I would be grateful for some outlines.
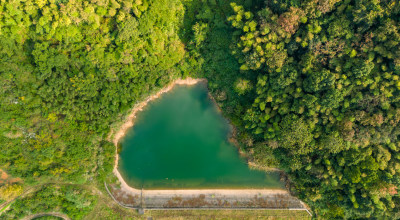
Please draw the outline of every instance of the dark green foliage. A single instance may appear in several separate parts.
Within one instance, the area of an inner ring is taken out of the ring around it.
[[[282,119],[280,126],[281,137],[279,140],[279,146],[283,148],[288,149],[294,154],[306,154],[312,151],[312,147],[310,143],[313,139],[311,132],[311,130],[303,120],[294,115],[290,115]]]
[[[98,164],[99,168],[99,180],[104,180],[107,174],[111,173],[112,172],[114,168],[114,164],[116,148],[114,144],[110,142],[109,142],[104,141],[100,143],[99,154],[98,158],[99,158]]]
[[[400,86],[398,66],[400,55],[399,22],[397,18],[399,3],[395,1],[341,1],[337,0],[317,1],[277,1],[267,1],[261,8],[249,10],[237,3],[231,3],[233,13],[228,19],[236,30],[233,36],[233,52],[242,65],[241,70],[257,77],[255,89],[257,95],[249,98],[254,99],[252,106],[244,106],[242,113],[247,112],[244,118],[246,128],[253,133],[254,140],[248,148],[264,143],[272,149],[282,168],[286,170],[294,184],[292,190],[313,207],[318,216],[325,218],[394,218],[399,211],[399,199],[397,191],[400,183],[398,178],[400,163],[398,149],[400,145],[399,136]]]
[[[333,87],[335,82],[335,75],[328,70],[324,69],[322,69],[318,71],[312,71],[306,75],[306,77],[304,80],[304,89],[305,91],[310,93],[314,93],[327,90]]]

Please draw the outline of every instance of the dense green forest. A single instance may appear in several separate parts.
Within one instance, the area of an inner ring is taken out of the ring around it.
[[[400,199],[397,189],[400,184],[400,3],[395,0],[149,0],[2,0],[0,6],[0,168],[21,181],[0,185],[0,202],[22,193],[23,189],[41,185],[41,189],[16,201],[5,215],[13,218],[44,211],[60,210],[75,219],[83,218],[92,208],[97,199],[84,186],[94,181],[100,183],[109,176],[112,169],[115,148],[108,138],[111,131],[126,115],[134,104],[178,77],[204,77],[208,79],[210,91],[225,114],[239,130],[238,138],[253,160],[261,165],[279,167],[288,174],[291,191],[310,206],[316,215],[324,219],[343,218],[400,218]],[[83,187],[45,185],[46,182],[76,184]]]

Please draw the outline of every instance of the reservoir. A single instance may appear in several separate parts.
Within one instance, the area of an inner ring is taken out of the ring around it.
[[[245,159],[240,156],[236,147],[227,140],[231,132],[231,127],[228,122],[218,111],[216,106],[209,97],[205,83],[199,83],[192,86],[177,85],[170,91],[164,94],[159,98],[150,102],[142,111],[137,113],[133,127],[128,130],[125,136],[120,142],[122,148],[119,154],[119,160],[118,169],[122,176],[129,185],[135,188],[156,189],[233,188],[284,188],[283,183],[279,181],[279,174],[275,172],[267,172],[249,169]]]

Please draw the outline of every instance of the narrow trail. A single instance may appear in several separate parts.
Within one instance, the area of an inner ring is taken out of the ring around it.
[[[63,218],[65,220],[71,220],[66,214],[55,212],[42,212],[44,213],[31,214],[33,215],[26,216],[20,220],[29,220],[34,219],[39,217],[48,216],[53,216]]]
[[[22,194],[9,201],[3,202],[5,203],[0,204],[0,210],[1,210],[5,207],[11,204],[16,200],[23,197],[28,194],[29,194],[38,190],[38,188],[36,187],[31,187],[27,189],[22,193]],[[6,209],[1,212],[0,213],[0,217],[2,213],[2,212],[6,211]]]
[[[307,208],[304,203],[295,197],[291,196],[289,192],[285,190],[263,189],[249,189],[237,190],[222,189],[188,190],[141,190],[135,189],[134,193],[122,189],[116,190],[111,185],[111,191],[104,181],[104,185],[110,197],[119,205],[125,208],[133,209],[154,210],[191,210],[195,209],[210,210],[221,210],[225,209],[236,210],[286,210],[291,211],[298,210],[306,211],[311,217],[312,214]]]

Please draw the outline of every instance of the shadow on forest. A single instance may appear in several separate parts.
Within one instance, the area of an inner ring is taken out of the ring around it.
[[[196,74],[196,77],[204,77],[208,79],[209,83],[209,88],[216,98],[216,101],[220,103],[226,103],[227,113],[232,113],[237,112],[233,115],[240,115],[244,110],[241,106],[250,105],[255,96],[255,91],[250,92],[245,95],[239,96],[234,90],[234,85],[239,79],[244,77],[248,79],[255,85],[257,81],[257,74],[248,71],[244,72],[239,70],[240,66],[236,57],[233,55],[235,32],[227,18],[234,12],[230,5],[232,1],[228,0],[203,1],[197,0],[184,3],[185,10],[184,15],[184,19],[179,34],[181,41],[185,44],[188,51],[186,59],[190,66],[190,72]],[[249,1],[239,1],[247,8],[256,8],[263,5],[263,1],[259,0],[255,1],[247,0]]]

